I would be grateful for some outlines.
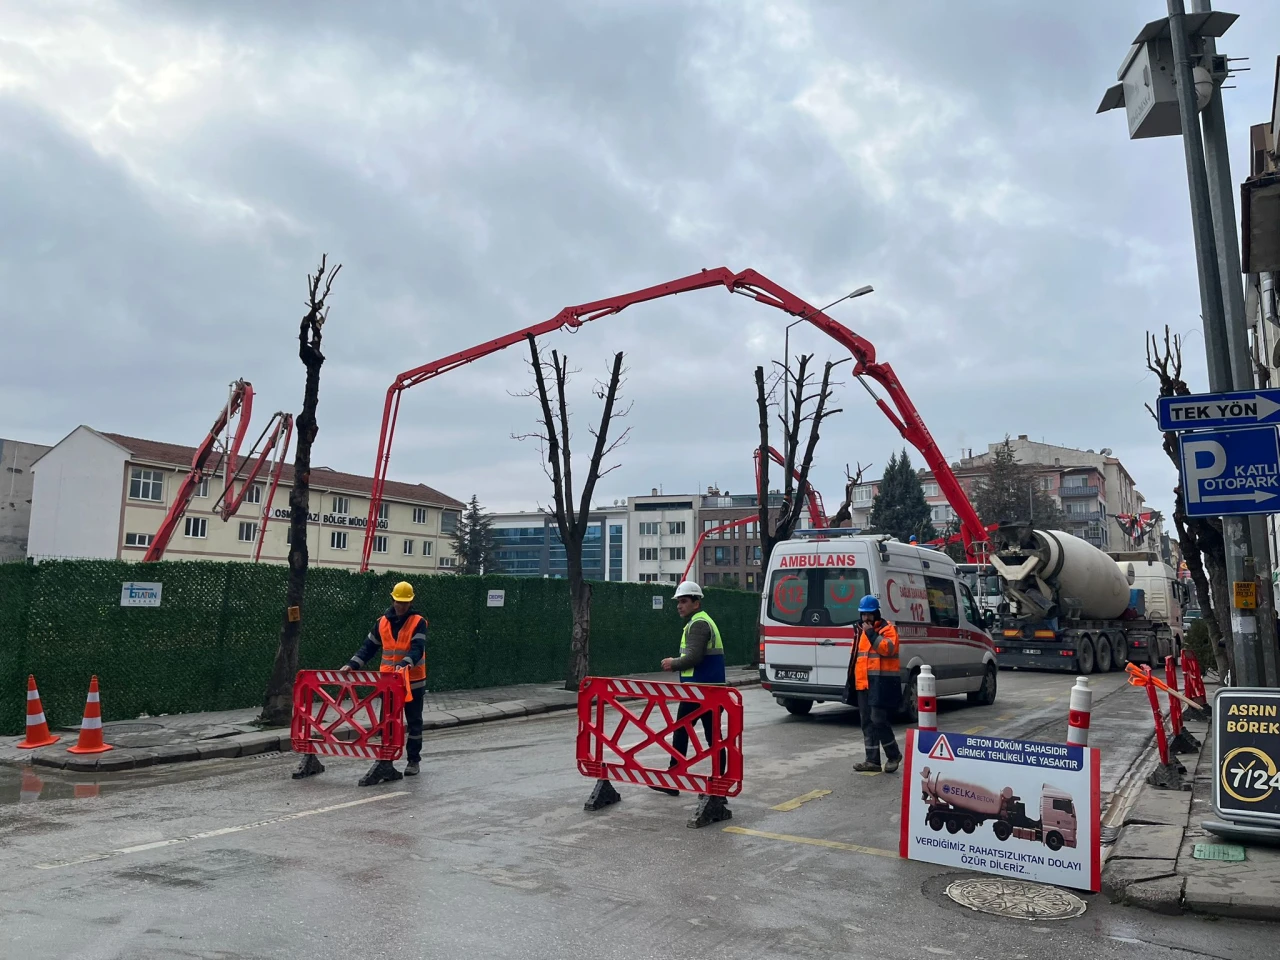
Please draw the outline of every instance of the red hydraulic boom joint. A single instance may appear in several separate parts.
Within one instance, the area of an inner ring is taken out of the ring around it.
[[[575,330],[587,322],[618,313],[633,305],[696,290],[720,287],[807,321],[848,349],[855,360],[854,373],[903,438],[921,453],[959,519],[967,555],[977,558],[988,539],[987,532],[890,364],[877,362],[874,345],[763,275],[750,269],[737,273],[721,267],[621,295],[563,309],[552,318],[401,373],[387,389],[371,494],[369,520],[363,540],[361,570],[368,570],[402,394],[404,390],[525,340],[528,335],[536,337],[563,329]],[[866,380],[873,380],[887,393],[890,403],[878,396]]]

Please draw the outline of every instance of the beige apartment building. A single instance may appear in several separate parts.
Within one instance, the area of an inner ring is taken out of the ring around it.
[[[34,560],[65,557],[142,560],[189,471],[195,448],[96,431],[81,425],[34,463],[28,554]],[[287,562],[292,468],[286,464],[273,501],[267,510],[268,480],[265,469],[229,520],[223,521],[218,511],[225,481],[218,475],[202,482],[164,551],[165,560],[252,560],[261,534],[261,562]],[[464,504],[428,486],[387,481],[374,539],[370,569],[436,572],[456,565],[451,540]],[[312,467],[308,529],[309,563],[359,569],[373,479],[320,467]]]

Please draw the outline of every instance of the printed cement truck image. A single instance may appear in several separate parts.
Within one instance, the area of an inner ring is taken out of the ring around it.
[[[925,767],[921,771],[922,797],[928,805],[926,821],[931,830],[970,834],[989,819],[995,835],[1002,843],[1011,837],[1039,842],[1056,852],[1064,846],[1077,847],[1077,819],[1072,796],[1048,784],[1042,786],[1038,821],[1028,818],[1023,801],[1007,786],[997,793],[983,786],[946,777]]]

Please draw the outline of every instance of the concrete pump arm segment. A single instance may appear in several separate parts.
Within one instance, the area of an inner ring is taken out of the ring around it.
[[[566,328],[575,329],[592,320],[619,313],[629,306],[686,292],[719,286],[811,323],[850,351],[855,362],[854,373],[901,436],[921,453],[959,519],[967,554],[975,557],[989,538],[975,511],[890,364],[877,362],[874,345],[758,272],[749,269],[738,273],[720,267],[610,298],[565,308],[552,318],[401,373],[387,389],[370,500],[370,511],[362,549],[361,572],[368,569],[403,390],[521,342],[529,335],[536,337]],[[890,399],[892,407],[865,382],[869,378],[881,386]]]

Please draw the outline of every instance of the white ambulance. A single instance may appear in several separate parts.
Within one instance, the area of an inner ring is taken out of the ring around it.
[[[922,664],[929,664],[937,680],[937,696],[967,694],[971,703],[988,704],[995,702],[998,668],[988,615],[981,608],[954,563],[946,554],[877,535],[856,535],[838,529],[799,531],[793,539],[778,544],[772,552],[762,597],[759,625],[761,683],[790,714],[806,715],[815,702],[840,701],[846,681],[862,597],[870,592],[879,599],[882,615],[898,628],[904,689],[902,713],[913,723],[916,717],[915,679]]]

